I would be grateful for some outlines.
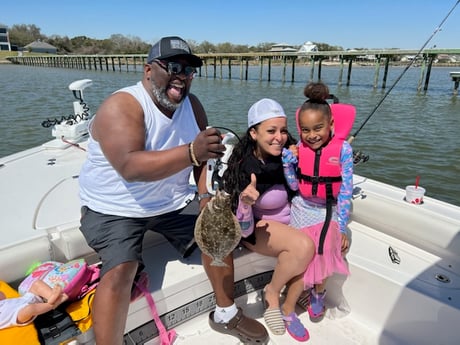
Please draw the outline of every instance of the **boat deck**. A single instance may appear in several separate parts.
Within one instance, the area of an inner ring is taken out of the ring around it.
[[[302,313],[299,308],[299,318],[310,333],[310,339],[306,344],[319,345],[329,345],[333,344],[350,345],[361,345],[384,344],[378,340],[378,334],[374,333],[371,329],[353,319],[352,315],[343,318],[333,319],[324,318],[320,323],[311,323],[306,312]],[[180,325],[176,328],[178,335],[175,345],[218,344],[240,344],[235,337],[233,341],[230,336],[217,333],[208,326],[208,313],[199,316],[191,323]],[[260,291],[250,293],[249,295],[238,298],[235,302],[241,306],[246,315],[253,317],[264,323],[262,315],[263,311],[260,301]],[[270,340],[269,344],[278,345],[300,344],[286,333],[280,336],[270,335]],[[155,341],[145,344],[156,344]]]
[[[208,324],[209,311],[213,310],[215,302],[211,288],[200,262],[200,256],[197,251],[188,260],[177,260],[172,247],[167,243],[160,240],[156,243],[149,238],[153,245],[145,250],[146,262],[158,264],[153,266],[149,264],[146,269],[151,281],[150,287],[159,313],[166,327],[177,331],[176,345],[183,344],[240,344],[237,338],[215,332]],[[298,307],[296,312],[310,333],[310,344],[333,344],[354,345],[393,344],[389,342],[379,342],[379,332],[355,318],[353,311],[343,297],[342,285],[346,282],[340,277],[334,277],[327,286],[330,292],[327,302],[331,308],[321,322],[312,324],[307,314]],[[270,279],[275,262],[273,258],[269,258],[238,248],[235,252],[235,288],[236,302],[246,314],[264,323],[263,310],[260,294],[263,287]],[[131,304],[125,338],[125,344],[159,344],[159,338],[152,338],[157,332],[145,299],[141,298]],[[287,332],[281,336],[270,335],[270,344],[298,344]],[[334,300],[340,300],[342,305],[338,309]]]
[[[352,223],[354,241],[348,259],[351,275],[347,278],[335,276],[328,281],[326,303],[328,310],[325,318],[320,323],[311,323],[306,312],[298,308],[299,317],[310,332],[310,344],[407,345],[411,344],[426,345],[458,345],[460,334],[456,328],[460,321],[460,275],[439,265],[440,259],[432,254],[360,224]],[[178,260],[174,251],[168,243],[155,235],[147,239],[148,244],[144,253],[151,282],[150,288],[163,321],[168,329],[174,328],[179,336],[174,344],[239,344],[236,338],[215,332],[209,327],[207,318],[215,303],[211,287],[201,264],[198,251],[186,260]],[[270,279],[275,262],[273,258],[266,257],[238,248],[235,252],[235,293],[237,305],[242,307],[246,314],[264,323],[260,291]],[[125,338],[126,344],[159,344],[159,339],[155,337],[157,332],[145,299],[140,299],[131,304]],[[280,336],[270,336],[270,344],[291,344],[298,343],[287,334]],[[400,257],[400,263],[392,263],[387,252],[390,245]],[[437,274],[450,278],[448,284],[436,279]]]
[[[298,313],[311,334],[310,344],[419,345],[458,345],[460,340],[460,208],[425,196],[423,205],[413,205],[404,201],[404,190],[355,175],[352,217],[348,227],[352,245],[347,257],[352,275],[345,280],[335,276],[328,281],[327,292],[328,317],[316,325],[310,322],[306,313]],[[0,159],[0,178],[2,182],[0,207],[4,216],[0,217],[0,228],[3,234],[0,240],[0,279],[9,283],[18,282],[34,262],[50,260],[64,261],[84,256],[90,263],[94,256],[79,230],[78,174],[86,153],[78,148],[65,146],[59,141],[52,141],[41,146]],[[144,260],[150,279],[150,290],[165,325],[178,331],[177,344],[238,344],[238,339],[212,331],[207,322],[208,312],[214,308],[214,298],[210,284],[203,269],[198,250],[187,260],[180,260],[175,251],[160,235],[151,234],[145,238]],[[263,308],[257,293],[269,282],[274,265],[274,259],[251,253],[244,249],[236,249],[235,254],[235,294],[238,304],[250,315],[262,321]],[[159,344],[154,323],[145,298],[131,303],[125,333],[125,344]],[[271,336],[271,344],[290,344],[296,342],[286,333],[282,336]],[[78,338],[80,344],[94,344],[90,331]]]
[[[86,156],[86,152],[78,148],[64,143],[60,140],[52,140],[42,145],[0,159],[0,173],[1,189],[0,208],[2,212],[0,219],[0,229],[3,234],[0,239],[1,258],[0,263],[0,279],[7,282],[11,283],[21,279],[33,263],[54,260],[63,262],[79,257],[84,257],[92,253],[79,231],[80,206],[78,194],[78,176],[82,164]],[[85,146],[86,142],[79,144]]]

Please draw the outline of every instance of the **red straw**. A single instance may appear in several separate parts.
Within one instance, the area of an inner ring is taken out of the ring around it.
[[[419,184],[420,176],[416,176],[415,189],[417,189]]]

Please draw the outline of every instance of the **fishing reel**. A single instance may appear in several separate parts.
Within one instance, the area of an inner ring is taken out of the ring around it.
[[[354,149],[353,152],[353,164],[356,165],[367,162],[369,159],[369,155],[365,155],[364,153],[359,150],[355,151]]]
[[[227,132],[222,140],[222,144],[226,145],[227,150],[222,158],[213,159],[209,159],[207,162],[206,184],[208,193],[215,195],[218,189],[222,190],[223,185],[222,180],[223,173],[227,167],[227,162],[232,150],[232,145],[226,144],[236,136],[233,132]]]

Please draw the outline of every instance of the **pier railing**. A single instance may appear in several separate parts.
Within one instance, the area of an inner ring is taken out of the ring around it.
[[[378,88],[380,68],[383,63],[384,69],[381,87],[386,88],[387,77],[389,66],[396,63],[401,64],[401,57],[415,57],[419,51],[413,50],[389,49],[385,50],[334,51],[308,52],[266,52],[244,53],[219,53],[197,54],[203,61],[203,65],[198,71],[198,76],[209,78],[232,78],[232,67],[239,66],[240,80],[248,80],[249,65],[254,66],[259,66],[259,80],[271,81],[271,68],[274,64],[282,66],[282,81],[295,81],[295,71],[296,63],[308,63],[310,67],[310,81],[315,80],[315,71],[316,69],[317,80],[321,80],[323,62],[334,63],[340,66],[338,81],[339,85],[345,84],[350,85],[353,62],[357,63],[375,66],[373,87]],[[118,55],[64,55],[16,56],[6,58],[11,62],[20,65],[113,71],[142,71],[147,58],[147,54],[130,54]],[[427,90],[432,66],[439,55],[460,56],[460,49],[425,49],[417,58],[417,63],[421,68],[420,78],[416,90]],[[345,67],[347,71],[346,80],[343,80]],[[290,66],[290,78],[288,78],[288,66]],[[460,66],[460,61],[452,66]],[[226,77],[224,73],[224,67],[227,71]],[[267,72],[264,78],[264,68]]]

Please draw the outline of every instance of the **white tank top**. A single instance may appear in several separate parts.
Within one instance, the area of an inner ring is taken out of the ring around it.
[[[113,168],[102,153],[99,143],[90,135],[87,153],[87,158],[81,170],[79,178],[81,205],[101,213],[131,217],[144,217],[153,216],[176,210],[185,206],[189,200],[194,198],[194,189],[189,183],[190,174],[192,170],[191,166],[171,176],[158,181],[150,182],[126,182]],[[146,130],[146,150],[161,151],[191,142],[200,131],[195,118],[189,97],[187,97],[182,104],[175,112],[171,119],[164,115],[156,106],[140,81],[137,84],[117,91],[130,93],[138,100],[144,112],[144,119]]]

